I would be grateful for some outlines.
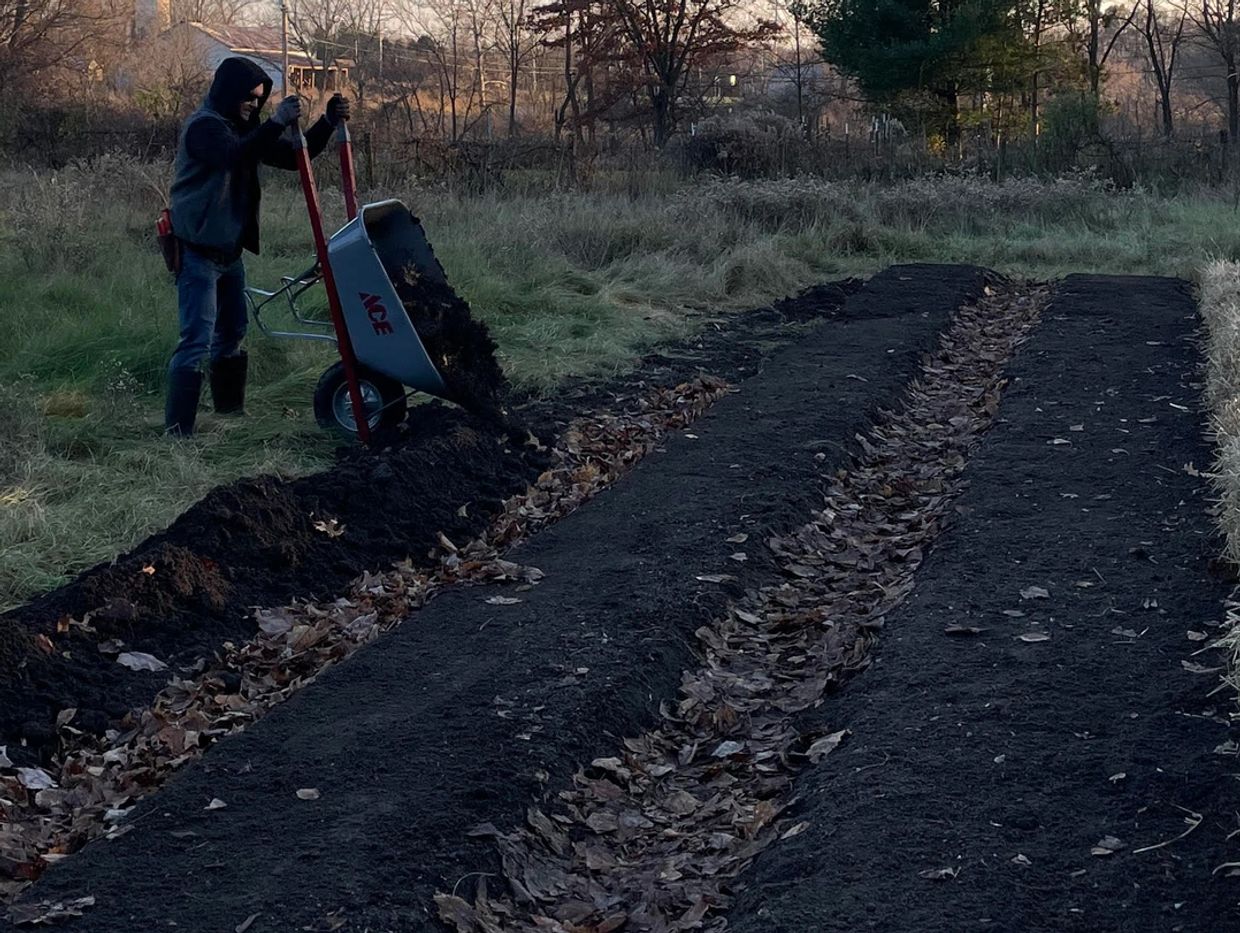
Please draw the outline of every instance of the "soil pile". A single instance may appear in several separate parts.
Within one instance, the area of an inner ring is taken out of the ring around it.
[[[78,709],[73,725],[99,732],[137,703],[145,703],[166,680],[168,672],[124,670],[115,663],[119,651],[147,652],[174,668],[193,664],[230,638],[245,637],[254,630],[251,607],[283,604],[295,595],[333,593],[363,571],[409,558],[423,563],[441,534],[462,540],[479,533],[509,496],[521,491],[546,467],[546,454],[531,446],[511,444],[488,421],[433,403],[418,410],[416,435],[407,435],[376,451],[346,450],[333,470],[291,481],[268,476],[244,480],[215,489],[168,528],[113,563],[92,569],[70,584],[0,618],[0,746],[9,745],[10,757],[37,758],[53,747],[57,714],[66,709]]]

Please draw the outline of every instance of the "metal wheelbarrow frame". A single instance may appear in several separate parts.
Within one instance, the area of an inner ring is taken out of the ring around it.
[[[407,388],[446,398],[446,388],[392,283],[412,268],[415,274],[443,282],[446,278],[422,231],[402,201],[386,200],[358,207],[351,139],[346,121],[340,121],[336,134],[348,223],[329,238],[324,231],[321,205],[306,143],[299,125],[293,135],[299,177],[313,234],[317,260],[314,266],[299,275],[281,277],[281,286],[273,291],[247,287],[247,298],[255,322],[263,333],[272,337],[334,342],[341,360],[322,374],[315,395],[316,418],[321,425],[335,427],[368,445],[375,427],[404,418]],[[297,306],[298,299],[321,282],[326,290],[329,320],[306,316]],[[277,330],[265,321],[262,313],[273,303],[286,303],[293,320],[308,330]]]

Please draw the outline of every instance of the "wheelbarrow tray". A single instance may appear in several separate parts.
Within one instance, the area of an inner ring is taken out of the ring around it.
[[[326,245],[343,316],[358,364],[414,389],[439,397],[445,396],[447,388],[396,291],[394,283],[411,273],[445,283],[445,273],[435,257],[425,234],[404,203],[398,200],[387,200],[363,206],[356,217],[332,236]]]

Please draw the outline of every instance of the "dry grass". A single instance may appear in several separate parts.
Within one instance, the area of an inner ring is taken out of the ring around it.
[[[1200,306],[1206,325],[1207,375],[1205,392],[1218,456],[1211,477],[1219,496],[1218,520],[1224,536],[1225,554],[1232,562],[1240,563],[1240,261],[1216,260],[1207,264],[1200,273]],[[1228,680],[1240,693],[1240,623],[1229,613],[1233,625],[1223,644],[1232,653]]]

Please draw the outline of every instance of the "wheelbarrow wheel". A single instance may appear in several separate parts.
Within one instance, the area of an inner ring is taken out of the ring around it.
[[[316,420],[320,427],[336,431],[355,439],[357,435],[357,425],[342,362],[338,362],[322,373],[314,392],[314,408]],[[406,417],[406,396],[404,387],[397,381],[359,366],[357,375],[366,417],[371,431],[394,427]]]

